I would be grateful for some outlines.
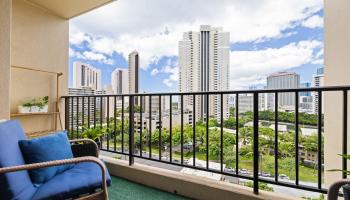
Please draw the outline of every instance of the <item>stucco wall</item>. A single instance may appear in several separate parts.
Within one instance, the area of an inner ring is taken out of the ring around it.
[[[0,15],[0,53],[0,95],[1,93],[0,100],[0,119],[9,119],[10,99],[10,92],[9,88],[10,80],[10,52],[11,24],[11,0],[0,0],[0,6],[1,10]]]
[[[41,8],[21,0],[13,0],[12,18],[11,59],[11,65],[27,67],[56,72],[62,72],[63,74],[60,79],[60,86],[59,95],[67,94],[68,55],[69,33],[69,21],[51,14],[47,11]],[[55,109],[56,87],[56,75],[11,68],[11,113],[16,113],[18,106],[24,99],[43,96],[49,96],[50,106],[51,111]],[[29,132],[52,129],[53,125],[53,119],[46,116],[29,116],[24,117],[19,117],[26,132]]]
[[[325,6],[324,10],[325,14],[325,39],[324,43],[325,57],[325,85],[350,85],[350,6],[350,0],[325,0]],[[341,173],[327,172],[327,170],[336,168],[339,169],[342,167],[341,162],[341,158],[336,155],[342,153],[342,110],[343,112],[342,103],[342,97],[341,93],[338,92],[334,93],[328,93],[325,97],[325,171],[326,169],[325,180],[327,185],[341,178]],[[348,141],[349,145],[348,150],[350,150],[350,134],[349,132]]]

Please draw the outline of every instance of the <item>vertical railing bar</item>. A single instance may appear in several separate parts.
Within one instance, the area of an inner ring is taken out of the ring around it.
[[[152,97],[150,94],[149,99],[149,158],[152,158]]]
[[[122,141],[121,145],[122,153],[124,153],[124,96],[122,96],[122,119],[121,117],[122,125],[122,132],[121,130],[122,137]]]
[[[94,107],[94,128],[96,128],[96,116],[97,118],[96,114],[97,108],[96,110],[97,103],[96,96],[94,96],[94,105],[93,103]]]
[[[69,122],[70,124],[69,115],[69,111],[70,113],[69,108],[69,98],[64,98],[65,108],[65,126],[64,128],[68,131],[67,135],[68,133],[68,137],[70,137]]]
[[[209,94],[207,94],[206,97],[206,169],[209,169]]]
[[[134,102],[134,96],[130,96],[129,99],[129,155],[129,165],[133,165],[134,163],[134,156],[133,158],[134,150]]]
[[[159,154],[159,160],[163,159],[161,158],[162,156],[162,141],[161,137],[162,129],[162,119],[161,110],[162,112],[161,107],[161,95],[159,95],[159,102],[158,100],[159,104],[159,136],[158,140],[159,144],[158,142]]]
[[[348,117],[348,90],[343,90],[343,134],[342,138],[343,140],[342,149],[342,153],[343,155],[347,155],[347,142],[348,136],[347,138],[347,133],[348,125],[347,127]],[[344,157],[343,156],[342,162],[343,178],[346,179],[347,177],[347,173],[344,171],[347,171],[347,159]]]
[[[169,113],[169,125],[170,131],[169,129],[170,139],[170,163],[172,163],[172,95],[170,95],[169,98],[169,106],[170,104]]]
[[[278,92],[275,92],[275,139],[274,143],[275,143],[274,147],[275,161],[275,181],[278,182],[278,151],[278,100]]]
[[[109,140],[110,134],[109,119],[109,113],[110,115],[109,110],[110,98],[109,96],[105,97],[107,98],[107,130],[106,128],[107,134],[106,132],[107,136],[107,150],[109,150]]]
[[[100,100],[100,125],[101,127],[100,128],[104,127],[103,126],[103,113],[102,115],[103,111],[103,98],[101,95]],[[101,136],[100,140],[101,144],[101,148],[103,148],[103,136]]]
[[[183,95],[180,96],[181,100],[181,139],[180,137],[181,143],[181,164],[183,164],[183,142],[184,142],[183,138],[184,124],[183,126],[184,120],[183,121],[184,106]]]
[[[84,123],[85,119],[84,121],[85,115],[85,97],[82,97],[82,133],[83,131]]]
[[[113,118],[114,122],[114,127],[112,128],[114,128],[113,143],[114,147],[113,145],[113,148],[116,153],[116,129],[117,119],[116,121],[117,113],[117,98],[118,97],[114,96],[114,120]]]
[[[193,110],[192,114],[193,128],[193,166],[196,166],[196,116],[195,112],[196,114],[196,108],[195,110],[196,105],[195,105],[196,100],[196,96],[194,93],[193,98]]]
[[[317,151],[318,155],[317,157],[318,163],[318,189],[321,189],[322,187],[322,91],[318,91],[318,153]]]
[[[72,140],[74,137],[74,98],[72,97],[69,99],[71,100],[70,102],[71,114],[70,112],[71,119],[70,123],[71,129],[71,134],[70,136]]]
[[[297,90],[295,93],[295,179],[295,184],[298,185],[299,185],[299,93]]]
[[[237,175],[239,172],[239,165],[238,167],[239,159],[239,93],[236,93],[236,100],[235,104],[236,110],[235,108],[236,113],[235,111],[236,123],[236,152],[235,151],[236,155],[235,166],[236,169],[235,170]]]
[[[142,135],[143,127],[143,120],[142,118],[143,108],[142,104],[143,106],[143,96],[140,96],[140,133],[139,131],[140,138],[140,142],[139,140],[140,144],[139,146],[140,150],[140,155],[142,158],[142,143],[143,133]]]
[[[76,138],[79,138],[79,97],[76,97]]]
[[[224,150],[223,145],[223,94],[222,92],[220,97],[221,105],[220,103],[221,107],[220,113],[221,111],[220,122],[221,129],[220,136],[220,169],[222,173],[223,171],[223,148]]]
[[[91,102],[90,101],[90,97],[88,97],[88,117],[87,115],[88,123],[87,121],[88,125],[88,128],[90,128],[90,116],[91,112],[90,114],[90,108]]]
[[[259,102],[258,97],[259,93],[254,93],[253,100],[254,105],[253,106],[253,116],[254,114],[253,123],[254,130],[253,139],[253,153],[254,157],[253,164],[253,189],[255,194],[258,194],[259,190],[258,183],[259,185],[259,179],[258,175],[259,167],[259,114],[259,110],[258,106]]]

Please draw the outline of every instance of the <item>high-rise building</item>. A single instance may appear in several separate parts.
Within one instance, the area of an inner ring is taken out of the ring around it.
[[[206,25],[202,25],[199,32],[191,31],[183,33],[183,39],[179,43],[179,88],[180,92],[209,91],[220,91],[229,89],[229,46],[230,36],[229,32],[224,32],[222,28],[217,28]],[[205,98],[200,96],[196,97],[196,102],[193,101],[193,96],[184,96],[184,110],[192,110],[194,102],[196,106],[196,118],[200,118],[204,119],[207,115],[206,110],[207,104],[209,104],[209,111],[208,115],[213,117],[220,118],[221,112],[221,106],[223,107],[223,115],[226,119],[229,115],[228,108],[228,96],[224,95],[223,105],[219,105],[221,101],[219,95],[211,95],[208,103]]]
[[[102,89],[101,84],[101,70],[97,69],[92,66],[88,64],[83,63],[79,61],[75,61],[73,65],[73,88],[77,88],[88,87],[94,90],[100,90]]]
[[[324,86],[324,68],[318,68],[317,71],[316,75],[313,76],[313,87],[320,87]],[[318,113],[319,107],[318,105],[319,101],[319,97],[317,92],[313,92],[313,96],[314,100],[313,103],[314,113]],[[323,107],[323,105],[321,106]],[[323,110],[325,109],[321,109]]]
[[[128,57],[129,64],[128,73],[129,90],[127,91],[130,93],[138,93],[139,91],[139,55],[137,51],[134,51],[130,53]]]
[[[300,75],[297,74],[293,72],[277,72],[267,77],[267,89],[284,89],[299,88],[300,84]],[[293,93],[280,93],[278,97],[278,106],[283,110],[289,110],[295,106],[295,94]],[[274,105],[274,100],[273,95],[269,95],[269,99],[268,104],[270,109],[273,109]]]
[[[114,70],[111,75],[111,81],[112,87],[114,94],[128,94],[129,92],[129,73],[127,69],[118,69],[118,68]]]

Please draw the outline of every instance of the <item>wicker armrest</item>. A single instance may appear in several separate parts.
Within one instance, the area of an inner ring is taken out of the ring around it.
[[[336,200],[338,199],[339,191],[340,187],[341,187],[346,184],[350,184],[350,179],[343,179],[345,180],[341,180],[336,182],[331,185],[330,186],[328,192],[328,200]]]
[[[102,191],[103,199],[107,200],[108,198],[107,186],[106,177],[106,171],[103,162],[97,158],[90,156],[86,156],[88,157],[82,157],[70,159],[58,160],[45,162],[39,163],[29,164],[17,166],[10,167],[0,168],[0,174],[14,172],[25,170],[30,170],[48,167],[61,165],[78,163],[85,162],[93,162],[98,164],[101,169],[102,175]]]
[[[71,145],[74,157],[92,156],[97,157],[99,156],[99,150],[98,146],[95,141],[94,141],[90,139],[76,139],[74,140],[70,140]]]

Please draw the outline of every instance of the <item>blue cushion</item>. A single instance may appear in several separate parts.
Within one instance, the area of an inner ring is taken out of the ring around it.
[[[91,162],[85,162],[83,163],[78,163],[72,168],[56,176],[44,184],[39,187],[37,191],[33,197],[33,200],[42,199],[65,199],[75,197],[82,194],[88,193],[102,186],[102,173],[99,165],[95,163]],[[111,180],[107,170],[106,171],[107,183],[109,187],[111,184]]]
[[[20,125],[19,121],[15,120],[0,123],[0,168],[5,167],[16,166],[25,164],[24,160],[22,156],[18,141],[26,139],[24,132]],[[29,176],[28,171],[19,171],[17,172],[8,173],[4,174],[0,174],[0,199],[13,199],[28,200],[33,196],[37,189],[33,185],[31,181]]]
[[[67,159],[73,158],[73,154],[65,131],[54,134],[30,140],[20,140],[19,143],[24,159],[27,164],[44,162],[49,161]],[[37,186],[44,183],[52,178],[56,175],[61,173],[66,170],[72,168],[75,164],[71,164],[67,165],[64,165],[44,168],[32,170],[29,171],[33,184]]]

